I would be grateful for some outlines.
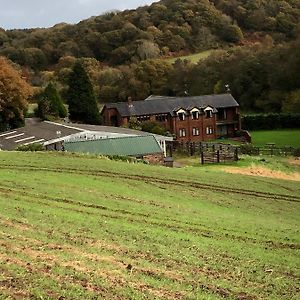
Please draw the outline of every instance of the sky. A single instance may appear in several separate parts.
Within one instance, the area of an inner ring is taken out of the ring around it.
[[[86,19],[92,16],[97,16],[105,12],[116,9],[121,10],[134,8],[154,2],[156,0],[76,0],[0,0],[0,27],[7,29],[19,29],[41,27],[49,27],[62,22],[70,23],[72,24],[77,23],[81,20]]]

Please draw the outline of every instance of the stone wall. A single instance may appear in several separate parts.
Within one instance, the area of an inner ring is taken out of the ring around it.
[[[151,154],[143,156],[143,159],[150,164],[157,165],[164,165],[164,154],[162,153],[157,153],[155,154]]]

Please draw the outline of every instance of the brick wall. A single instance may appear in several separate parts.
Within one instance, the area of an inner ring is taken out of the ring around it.
[[[158,153],[156,154],[151,154],[143,156],[143,159],[150,164],[157,165],[164,165],[164,154],[162,153]]]

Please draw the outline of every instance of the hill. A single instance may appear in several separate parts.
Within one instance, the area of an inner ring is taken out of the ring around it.
[[[1,294],[4,299],[13,298],[116,299],[224,299],[297,299],[299,295],[298,285],[299,267],[298,252],[299,246],[299,185],[295,182],[222,173],[212,168],[196,168],[170,169],[139,164],[131,164],[90,157],[56,153],[14,153],[0,152],[0,231],[1,237],[0,250],[0,266]]]
[[[300,5],[298,1],[291,0],[279,1],[260,1],[198,0],[183,1],[177,0],[162,0],[151,5],[121,12],[114,12],[91,18],[74,25],[62,23],[48,29],[8,30],[0,32],[0,54],[7,56],[15,62],[23,66],[27,66],[35,70],[42,70],[58,62],[60,58],[65,56],[84,57],[90,57],[116,65],[127,63],[132,63],[149,58],[153,58],[182,50],[193,52],[215,48],[219,48],[223,45],[236,44],[242,42],[244,34],[257,32],[263,35],[270,34],[276,42],[281,42],[295,38],[300,20]]]
[[[225,92],[228,85],[232,94],[240,103],[242,111],[251,112],[300,112],[300,62],[298,54],[299,44],[300,1],[290,0],[281,1],[233,0],[162,0],[151,5],[120,12],[112,12],[84,20],[75,25],[62,23],[48,29],[0,30],[0,54],[7,57],[17,64],[24,78],[34,86],[37,94],[51,81],[55,82],[65,100],[68,87],[68,78],[76,59],[81,59],[91,78],[99,103],[125,101],[130,97],[134,100],[142,100],[152,94],[175,96],[182,96],[188,94],[192,96]],[[183,61],[176,63],[177,56],[189,57],[193,64]],[[203,59],[203,53],[211,54]],[[36,101],[35,96],[31,101]]]

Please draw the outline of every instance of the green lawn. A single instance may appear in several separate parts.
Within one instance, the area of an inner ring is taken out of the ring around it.
[[[56,153],[34,153],[0,152],[0,299],[207,299],[299,299],[300,199],[300,185],[296,182],[222,173],[216,168],[201,168],[189,167],[176,169],[112,161],[104,158]]]
[[[267,143],[274,143],[278,146],[286,146],[286,145],[295,147],[300,148],[300,129],[282,129],[280,130],[270,130],[252,131],[250,132],[252,137],[252,143],[257,146],[261,146],[266,144]]]
[[[183,56],[173,58],[169,58],[166,60],[172,63],[173,63],[178,59],[184,60],[188,60],[195,64],[199,62],[199,60],[202,60],[206,58],[211,55],[214,50],[208,50],[199,53]]]

